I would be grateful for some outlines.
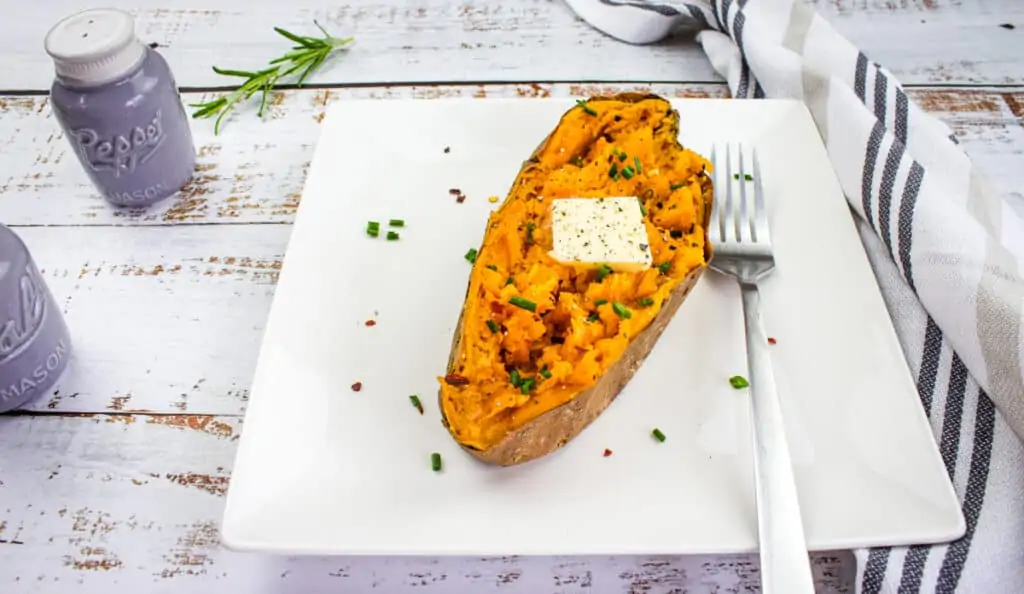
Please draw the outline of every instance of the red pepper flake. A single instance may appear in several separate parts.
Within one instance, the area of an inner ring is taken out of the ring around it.
[[[375,326],[377,322],[375,320],[371,319],[370,319],[365,322],[365,326],[370,327],[371,327]]]
[[[777,343],[776,339],[772,337],[768,337],[768,343],[773,345]]]
[[[612,455],[612,450],[606,448],[603,453],[603,457],[608,457]]]
[[[362,386],[362,382],[356,382],[352,384],[351,388],[352,390],[357,392],[361,390]]]
[[[449,194],[456,197],[456,203],[463,203],[466,197],[459,188],[452,188],[449,190]]]
[[[469,385],[469,380],[464,376],[458,374],[450,373],[446,374],[444,379],[447,384],[455,386],[465,385]]]

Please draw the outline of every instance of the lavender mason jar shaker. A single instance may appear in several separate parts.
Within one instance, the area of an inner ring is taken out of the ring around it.
[[[57,23],[45,37],[45,49],[54,61],[56,75],[50,95],[52,110],[93,184],[111,204],[122,206],[149,206],[177,192],[190,178],[194,170],[196,155],[188,120],[168,64],[160,54],[142,43],[135,35],[133,17],[115,9],[92,9],[74,14]]]
[[[22,240],[10,229],[0,223],[0,413],[9,411],[55,389],[67,369],[71,355],[71,343],[67,326],[61,312]]]

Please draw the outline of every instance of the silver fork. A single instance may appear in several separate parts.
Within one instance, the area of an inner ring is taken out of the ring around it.
[[[813,582],[789,452],[768,349],[768,340],[761,321],[760,300],[757,282],[775,269],[764,196],[756,150],[751,153],[752,173],[745,166],[742,144],[738,148],[738,182],[733,183],[732,146],[726,145],[723,183],[718,182],[723,172],[716,158],[717,149],[712,148],[711,159],[714,168],[715,194],[709,234],[714,249],[710,268],[738,279],[741,290],[746,332],[747,355],[753,422],[755,484],[762,591],[766,594],[798,594],[814,592]],[[748,188],[753,185],[753,204],[748,199]],[[738,201],[734,201],[733,186],[739,186]]]

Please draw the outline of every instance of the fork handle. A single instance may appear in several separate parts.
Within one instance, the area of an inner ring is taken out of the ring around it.
[[[756,284],[741,283],[741,289],[745,323],[753,426],[755,482],[761,580],[763,594],[801,594],[814,592],[813,582],[791,462],[769,352],[767,337],[762,324],[759,292]]]

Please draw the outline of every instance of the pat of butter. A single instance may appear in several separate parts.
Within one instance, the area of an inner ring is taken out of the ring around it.
[[[616,197],[612,198],[572,198],[554,199],[551,203],[551,216],[553,240],[552,257],[563,264],[584,264],[597,265],[604,264],[617,271],[637,271],[652,267],[652,258],[644,218],[638,199],[634,197]]]

